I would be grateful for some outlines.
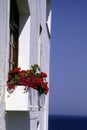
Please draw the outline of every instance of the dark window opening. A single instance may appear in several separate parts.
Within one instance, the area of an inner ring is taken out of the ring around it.
[[[17,4],[15,0],[11,0],[10,3],[10,22],[9,23],[10,27],[9,25],[10,32],[9,47],[9,70],[10,70],[18,66],[18,42],[19,28],[19,14]]]

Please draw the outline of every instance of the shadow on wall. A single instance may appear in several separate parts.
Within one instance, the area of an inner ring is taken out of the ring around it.
[[[30,126],[29,116],[29,112],[20,111],[22,112],[18,111],[9,111],[11,112],[7,112],[6,115],[6,130],[29,130]]]
[[[51,1],[49,0],[47,0],[47,2],[46,6],[47,4],[46,11],[47,9],[46,14],[46,21],[48,21],[48,19],[51,9]]]

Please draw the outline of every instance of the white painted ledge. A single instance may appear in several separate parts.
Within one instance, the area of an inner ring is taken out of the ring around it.
[[[15,91],[10,94],[6,91],[6,98],[5,96],[6,104],[6,110],[9,111],[29,111],[29,103],[28,99],[29,95],[29,92],[24,93],[24,86],[20,86],[16,87],[16,89],[14,90]]]
[[[9,93],[6,89],[5,103],[6,101],[6,111],[33,111],[31,110],[35,111],[41,109],[39,108],[43,108],[44,110],[46,102],[45,101],[45,96],[44,94],[40,95],[39,95],[37,90],[30,88],[29,89],[26,93],[24,90],[24,86],[17,86],[15,90],[10,95]]]

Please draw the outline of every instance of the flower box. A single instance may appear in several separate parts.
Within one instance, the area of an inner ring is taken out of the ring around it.
[[[24,86],[17,86],[17,89],[16,87],[15,91],[10,94],[8,93],[10,92],[6,92],[6,99],[5,97],[6,101],[6,111],[29,111],[32,107],[37,108],[38,108],[38,103],[39,99],[37,98],[39,98],[37,90],[35,90],[32,88],[30,88],[28,92],[24,92]]]
[[[38,65],[37,64],[32,66],[31,65],[32,69],[30,70],[21,70],[20,68],[16,68],[10,71],[8,77],[7,85],[6,98],[5,97],[6,101],[6,110],[9,111],[29,111],[31,109],[39,109],[40,107],[44,107],[45,103],[45,96],[48,92],[48,88],[46,80],[47,75],[39,69]]]
[[[6,94],[6,99],[5,97],[6,101],[6,111],[30,111],[32,109],[36,110],[42,108],[46,107],[45,106],[45,94],[39,95],[38,91],[32,88],[30,88],[28,92],[24,92],[24,86],[18,86],[16,90],[12,93],[10,95],[7,91]]]

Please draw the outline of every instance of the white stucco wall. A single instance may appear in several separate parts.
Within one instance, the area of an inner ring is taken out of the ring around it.
[[[1,0],[0,3],[0,71],[1,69],[0,76],[0,130],[5,130],[5,118],[4,120],[5,112],[5,103],[4,99],[5,95],[5,87],[6,75],[7,71],[6,62],[7,53],[8,49],[7,50],[8,46],[7,44],[8,40],[8,31],[7,31],[9,27],[10,26],[7,26],[9,22],[9,17],[8,19],[9,15],[8,17],[9,9],[9,4],[7,0]]]
[[[34,1],[36,0],[23,0],[24,4],[25,7],[26,4],[26,7],[30,7],[30,8],[26,10],[23,6],[23,4],[21,5],[20,4],[20,0],[19,1],[17,0],[19,6],[20,6],[22,7],[23,10],[21,11],[20,7],[19,8],[20,12],[20,25],[19,44],[19,49],[21,49],[19,52],[19,66],[23,68],[23,69],[27,69],[33,64],[37,64],[38,62],[38,42],[40,26],[40,24],[42,28],[41,39],[42,48],[41,65],[41,69],[47,73],[48,74],[48,78],[47,80],[49,83],[49,74],[50,54],[50,38],[48,35],[46,24],[47,20],[46,11],[47,11],[46,0],[42,1],[40,0]],[[37,107],[38,101],[37,92],[34,90],[30,90],[32,100],[31,101],[31,105],[29,102],[29,94],[27,101],[30,108],[27,110],[31,110],[30,111],[18,110],[13,110],[6,111],[6,126],[7,127],[3,127],[7,130],[15,130],[13,129],[20,130],[47,130],[48,128],[48,99],[49,95],[45,96],[42,97],[42,99],[41,103],[42,105],[44,100],[45,101],[45,105],[43,105],[38,109],[38,105]],[[9,46],[9,9],[10,1],[5,0],[1,0],[0,3],[0,14],[1,18],[0,23],[0,38],[1,42],[0,43],[0,47],[2,48],[2,52],[0,49],[0,53],[3,60],[4,58],[3,63],[2,72],[5,72],[1,74],[2,80],[5,81],[7,77],[8,68],[8,64]],[[23,100],[21,100],[21,96],[19,96],[20,101],[18,102],[23,102]],[[13,100],[12,104],[13,103],[15,107],[16,108],[16,102],[15,105]],[[29,9],[31,11],[28,13]],[[5,122],[5,121],[3,121],[3,125]],[[24,11],[26,12],[24,15]],[[50,25],[50,21],[48,24]],[[11,99],[14,100],[14,99],[15,98]],[[1,63],[0,65],[1,67]]]

